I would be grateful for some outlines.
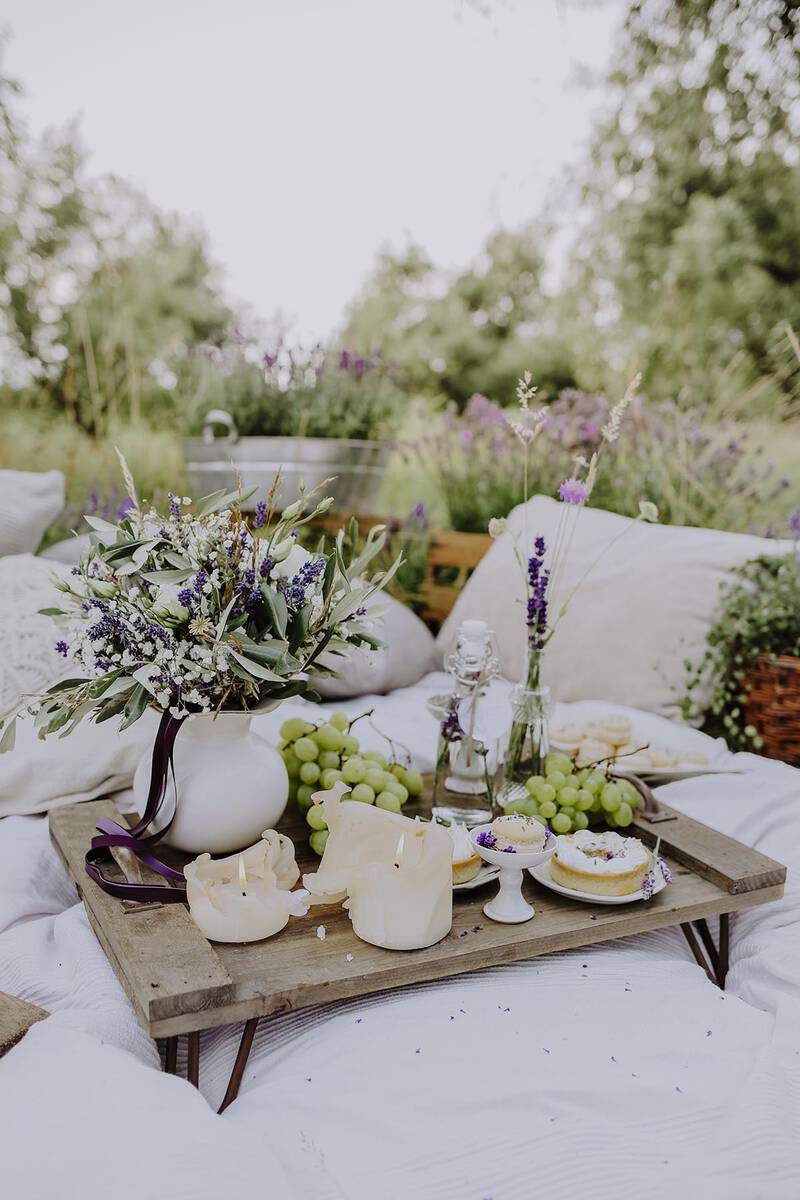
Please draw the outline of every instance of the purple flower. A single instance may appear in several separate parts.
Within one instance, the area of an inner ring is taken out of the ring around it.
[[[463,736],[463,732],[460,726],[457,711],[455,707],[451,707],[443,721],[440,728],[440,732],[443,739],[448,742],[453,742],[462,740]]]
[[[463,445],[469,445],[473,439],[474,435],[473,430],[466,428],[461,431],[461,440]]]
[[[64,640],[60,640],[55,643],[55,651],[61,655],[66,658],[69,650],[69,645]]]
[[[169,514],[171,518],[176,518],[180,516],[180,502],[177,497],[173,492],[169,491],[168,493],[169,509]]]
[[[800,539],[800,506],[792,511],[788,520],[788,527],[790,532],[795,539]]]
[[[476,843],[481,846],[488,849],[494,849],[496,846],[496,836],[489,830],[483,830],[476,836]]]
[[[180,604],[187,608],[191,608],[194,597],[193,591],[187,587],[185,587],[179,591],[177,597]]]
[[[414,518],[421,521],[425,519],[426,515],[426,511],[424,502],[420,501],[416,505],[413,511]],[[797,511],[800,515],[800,510]]]
[[[346,371],[350,365],[350,353],[346,350],[342,350],[339,359],[339,368]]]
[[[508,853],[514,853],[516,852],[513,846],[509,845],[503,848],[503,852]]]
[[[572,479],[566,481],[560,485],[558,492],[560,499],[565,503],[577,506],[584,504],[588,499],[588,493],[587,489],[583,483],[577,480]]]
[[[262,362],[265,368],[270,369],[274,366],[277,361],[277,355],[271,355],[265,352],[262,358]]]
[[[272,559],[270,556],[266,556],[262,562],[259,569],[259,573],[262,578],[266,577],[271,570],[274,564]]]
[[[543,537],[539,536],[534,540],[534,554],[528,559],[528,596],[526,620],[529,630],[529,638],[534,649],[542,649],[547,628],[548,609],[547,590],[549,579],[549,571],[543,567],[546,550],[546,544]]]
[[[127,496],[118,507],[116,511],[117,518],[120,520],[124,519],[131,510],[135,507],[134,502],[131,497]]]
[[[267,502],[263,500],[257,503],[255,511],[254,524],[254,528],[261,528],[266,524],[267,514]]]

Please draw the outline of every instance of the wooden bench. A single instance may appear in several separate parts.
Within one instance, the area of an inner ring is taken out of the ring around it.
[[[436,530],[419,534],[427,540],[426,569],[418,605],[419,614],[426,623],[436,628],[447,618],[469,576],[493,543],[488,534]],[[389,535],[389,545],[402,534],[403,522],[400,518],[374,515],[356,516],[361,530],[366,531],[378,524],[386,525]],[[328,513],[313,522],[313,527],[332,535],[349,523],[350,513]]]

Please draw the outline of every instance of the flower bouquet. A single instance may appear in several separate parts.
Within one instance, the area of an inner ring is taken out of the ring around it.
[[[366,569],[384,545],[384,530],[373,527],[360,553],[354,551],[358,529],[340,530],[332,546],[310,553],[297,544],[297,529],[329,509],[330,499],[316,500],[305,514],[310,496],[304,496],[277,514],[272,510],[278,479],[266,500],[258,504],[250,527],[241,511],[246,494],[220,492],[203,498],[192,513],[188,501],[170,493],[168,514],[140,505],[134,483],[122,461],[131,505],[117,523],[87,516],[92,531],[90,550],[67,581],[54,581],[63,595],[62,607],[43,610],[57,622],[61,636],[55,647],[76,669],[25,706],[42,737],[55,733],[64,738],[88,715],[98,723],[121,715],[121,730],[133,725],[149,707],[161,713],[141,820],[133,832],[104,829],[98,850],[119,844],[135,851],[167,831],[149,832],[159,810],[173,766],[174,739],[186,718],[200,717],[212,736],[212,719],[267,711],[292,695],[317,699],[312,675],[334,675],[330,656],[346,657],[355,647],[378,648],[374,615],[366,612],[369,599],[388,583],[400,563],[370,577]],[[288,779],[276,750],[273,777],[279,817],[288,795]],[[223,821],[234,776],[227,787],[217,778],[214,804]],[[6,723],[0,749],[13,747],[14,718]],[[264,777],[242,785],[264,790]],[[257,834],[266,826],[256,816]]]

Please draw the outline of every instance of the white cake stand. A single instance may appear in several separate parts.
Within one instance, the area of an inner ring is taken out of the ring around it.
[[[500,869],[498,893],[483,907],[484,914],[492,920],[502,923],[523,923],[533,918],[536,909],[522,896],[523,873],[529,868],[537,866],[549,859],[555,849],[557,837],[547,829],[545,845],[542,850],[533,852],[511,852],[492,849],[480,844],[477,839],[479,834],[491,831],[491,826],[487,824],[469,829],[469,834],[476,851],[485,862]]]

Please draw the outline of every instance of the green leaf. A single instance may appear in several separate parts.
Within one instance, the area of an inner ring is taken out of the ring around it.
[[[192,573],[190,569],[180,569],[166,570],[142,572],[142,578],[150,582],[158,585],[184,582],[189,578]]]
[[[255,642],[248,638],[238,639],[244,653],[250,658],[265,663],[276,663],[283,659],[288,649],[288,641],[275,639],[261,642]]]
[[[15,745],[16,729],[17,716],[2,722],[3,733],[0,737],[0,754],[12,751]]]
[[[51,617],[61,616],[65,616],[69,615],[65,611],[58,608],[54,608],[45,608],[38,610],[38,614]]]
[[[149,696],[148,692],[139,684],[137,684],[124,707],[123,720],[120,726],[120,732],[128,728],[138,720],[142,715],[147,707]]]
[[[280,638],[286,638],[288,618],[288,611],[285,599],[282,594],[262,581],[260,589],[271,618],[273,628]]]
[[[283,682],[283,677],[265,667],[260,663],[255,661],[236,651],[232,650],[230,652],[232,658],[245,670],[253,677],[271,682]]]
[[[103,706],[99,708],[95,720],[95,724],[99,724],[117,715],[124,710],[127,700],[128,692],[107,701]]]
[[[325,571],[323,576],[322,591],[323,599],[327,601],[333,587],[334,581],[336,577],[337,564],[335,554],[331,554],[326,561]]]
[[[84,685],[89,681],[85,678],[69,678],[58,682],[50,686],[46,691],[45,695],[53,695],[59,692],[70,690]]]
[[[163,552],[163,557],[176,568],[182,570],[191,570],[191,562],[183,555],[175,551],[167,550]]]
[[[100,518],[84,514],[84,519],[89,526],[99,535],[99,539],[102,544],[106,544],[112,536],[115,541],[120,531],[118,526]]]
[[[218,623],[215,633],[215,641],[219,642],[225,630],[228,617],[236,602],[237,597],[234,595],[229,602],[222,614]]]
[[[243,492],[236,490],[227,492],[223,489],[208,495],[198,502],[198,515],[203,516],[210,515],[238,502],[240,504],[253,496],[257,492],[257,487],[253,487]]]

